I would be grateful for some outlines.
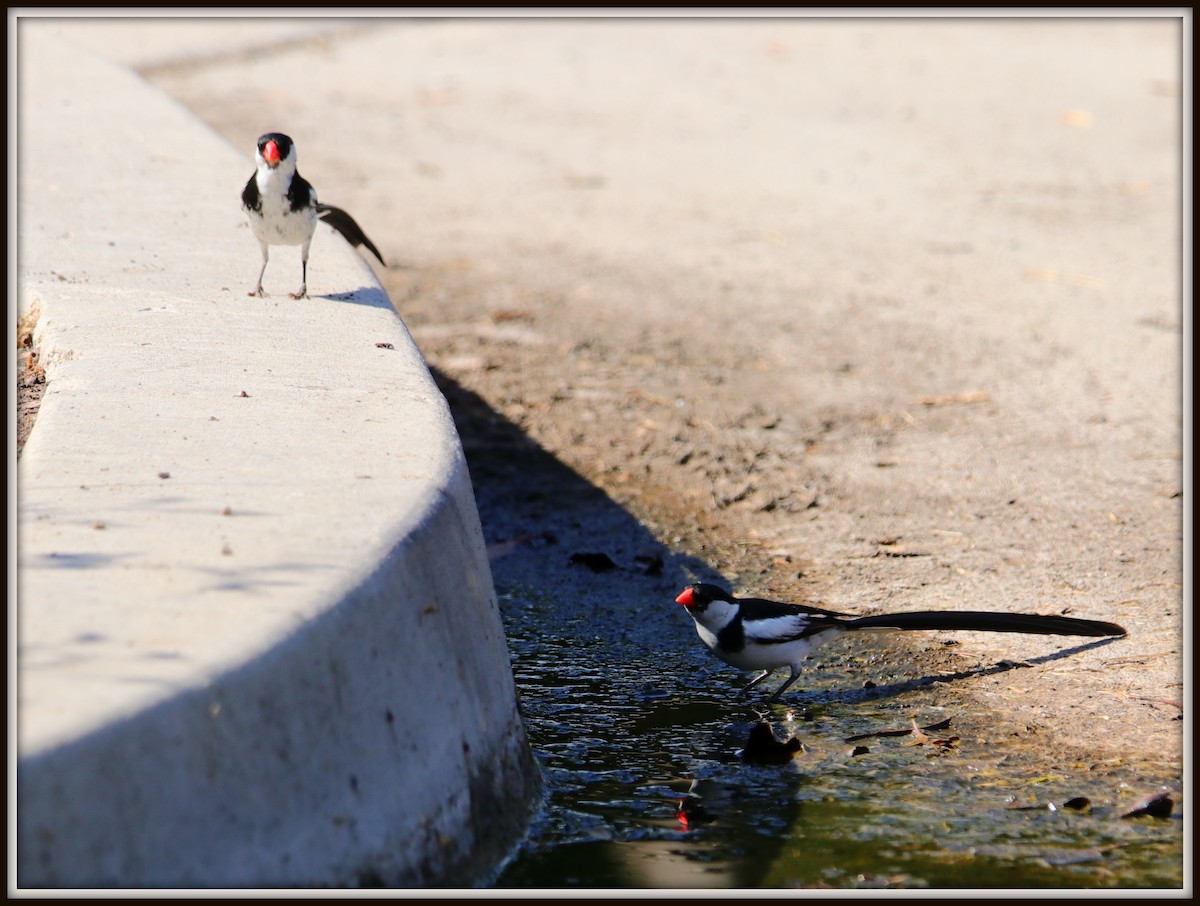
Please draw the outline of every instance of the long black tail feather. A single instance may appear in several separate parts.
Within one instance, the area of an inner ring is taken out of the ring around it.
[[[1098,637],[1123,636],[1127,634],[1126,630],[1117,624],[1062,616],[984,612],[925,611],[899,613],[858,618],[845,622],[845,628],[853,630],[879,628],[889,628],[903,630],[963,630]]]
[[[328,224],[338,232],[355,247],[362,245],[371,251],[380,262],[386,267],[386,263],[377,248],[353,218],[344,210],[331,205],[318,203],[317,210],[320,219]]]

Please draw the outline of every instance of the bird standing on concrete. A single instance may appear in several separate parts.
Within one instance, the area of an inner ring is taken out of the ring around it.
[[[350,215],[340,208],[318,203],[315,188],[297,172],[297,154],[292,138],[280,133],[268,133],[258,137],[256,154],[257,168],[242,192],[242,204],[251,228],[262,249],[262,267],[255,287],[250,296],[263,296],[262,279],[267,266],[270,245],[301,246],[302,282],[299,290],[288,295],[295,299],[306,298],[307,262],[318,219],[325,221],[354,246],[364,245],[386,266],[379,251]]]
[[[798,678],[801,662],[812,650],[846,632],[873,629],[914,630],[961,630],[1100,637],[1125,636],[1126,629],[1111,623],[1057,616],[986,612],[924,611],[862,617],[856,618],[819,608],[755,598],[738,599],[717,585],[702,583],[687,586],[675,600],[692,616],[701,640],[718,658],[741,670],[762,670],[745,688],[754,686],[780,667],[790,667],[791,675],[767,700],[774,701]]]

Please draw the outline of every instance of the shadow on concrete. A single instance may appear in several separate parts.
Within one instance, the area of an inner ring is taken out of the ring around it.
[[[352,291],[324,294],[310,293],[310,299],[326,299],[332,301],[364,305],[375,308],[392,309],[392,304],[386,292],[378,286],[361,286],[357,289]]]

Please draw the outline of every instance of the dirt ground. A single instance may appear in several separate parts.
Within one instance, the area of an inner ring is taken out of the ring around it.
[[[33,330],[36,324],[36,311],[31,311],[28,317],[20,319],[17,330],[17,453],[18,457],[36,421],[37,414],[46,384],[45,372],[38,362],[38,355],[33,343]]]

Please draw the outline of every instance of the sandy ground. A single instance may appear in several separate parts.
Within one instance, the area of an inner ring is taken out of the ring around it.
[[[1156,778],[1181,770],[1184,681],[1180,24],[1168,20],[437,21],[384,22],[258,42],[257,52],[129,53],[147,76],[248,152],[259,132],[281,130],[297,139],[302,169],[325,201],[350,209],[390,261],[384,281],[430,364],[622,505],[672,549],[703,559],[742,591],[856,612],[949,608],[1061,613],[1123,623],[1130,637],[1031,669],[981,675],[945,689],[1060,753],[1140,762]],[[934,672],[1055,651],[1043,638],[973,635],[951,650],[933,640],[913,645],[914,670]],[[246,260],[229,264],[250,286],[259,256],[248,238]],[[315,248],[309,291],[323,292]]]
[[[18,457],[30,432],[34,426],[46,384],[45,372],[38,360],[38,355],[33,338],[33,330],[36,323],[37,309],[29,311],[28,316],[20,318],[17,327],[17,451]]]

